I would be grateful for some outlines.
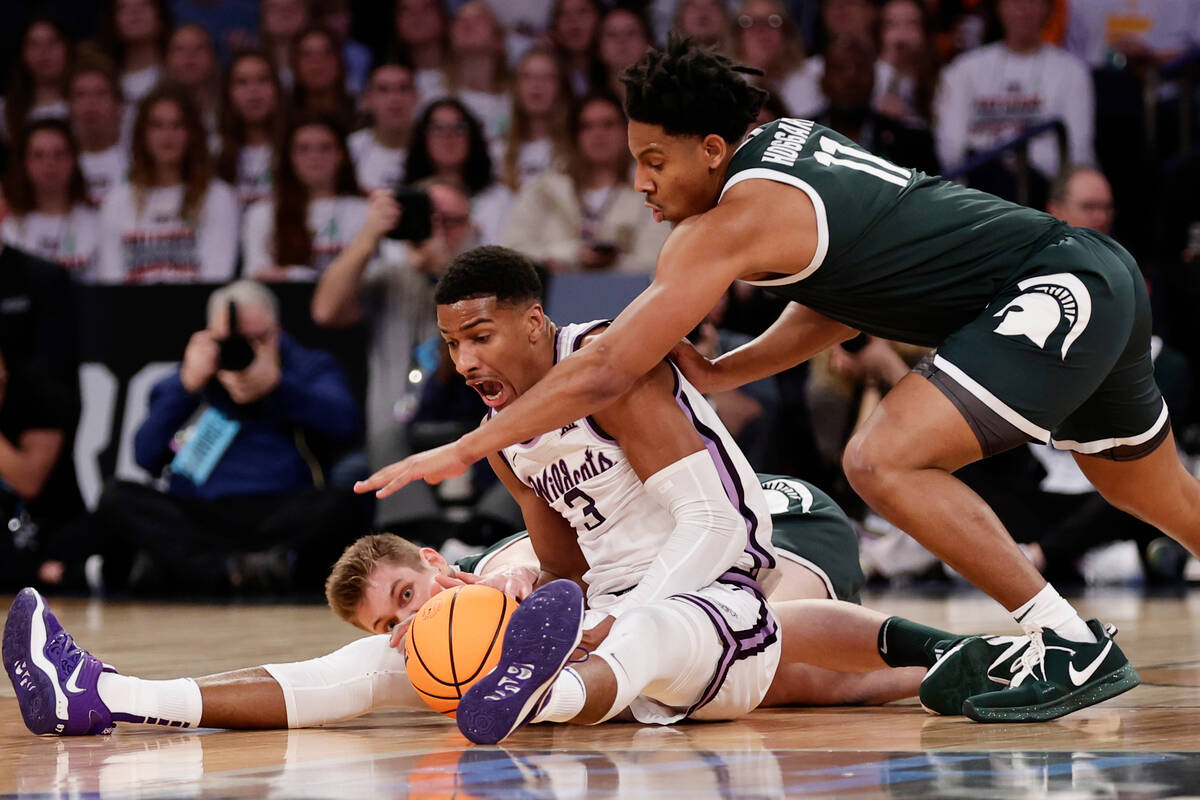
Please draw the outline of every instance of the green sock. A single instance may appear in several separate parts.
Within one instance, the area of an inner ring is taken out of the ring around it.
[[[880,656],[891,667],[923,666],[931,668],[937,657],[932,649],[935,643],[947,639],[958,638],[957,634],[922,625],[897,616],[887,618],[880,628],[877,643]]]

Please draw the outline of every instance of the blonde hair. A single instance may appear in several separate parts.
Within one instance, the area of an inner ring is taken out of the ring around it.
[[[382,562],[422,571],[426,567],[417,545],[392,533],[380,533],[363,536],[348,547],[335,563],[325,584],[325,593],[328,604],[339,617],[357,627],[363,627],[355,618],[363,598],[367,582],[375,568]]]

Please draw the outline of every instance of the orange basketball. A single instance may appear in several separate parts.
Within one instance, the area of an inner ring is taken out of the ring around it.
[[[406,667],[409,679],[421,698],[435,710],[453,717],[461,697],[474,682],[488,673],[499,660],[503,633],[517,604],[515,599],[494,588],[481,585],[466,585],[440,592],[429,599],[417,612],[405,636]]]

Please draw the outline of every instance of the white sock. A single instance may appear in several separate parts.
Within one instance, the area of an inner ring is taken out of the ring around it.
[[[1078,642],[1093,643],[1097,641],[1094,635],[1076,611],[1051,585],[1047,585],[1023,605],[1011,612],[1014,619],[1028,632],[1033,629],[1047,628],[1066,639]]]
[[[587,692],[583,680],[573,668],[565,668],[559,675],[552,687],[546,704],[531,720],[531,722],[568,722],[582,711],[586,702]]]
[[[103,673],[98,677],[97,690],[101,699],[119,721],[140,722],[178,727],[195,727],[199,725],[202,714],[202,699],[200,689],[193,679],[187,678],[168,680],[148,680],[111,673]]]

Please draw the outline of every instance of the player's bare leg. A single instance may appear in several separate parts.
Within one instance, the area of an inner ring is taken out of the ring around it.
[[[979,442],[964,418],[942,392],[922,376],[910,372],[886,396],[847,446],[842,462],[850,484],[874,510],[914,538],[958,572],[1012,612],[1047,586],[1045,580],[1019,549],[997,516],[976,493],[950,473],[983,457]]]
[[[200,690],[203,707],[200,723],[201,727],[239,729],[280,729],[288,727],[287,709],[283,689],[264,667],[253,667],[202,677],[195,681]]]
[[[1173,434],[1168,434],[1165,440],[1148,455],[1132,461],[1116,461],[1094,456],[1072,454],[1085,475],[1107,501],[1116,507],[1158,528],[1184,545],[1195,555],[1200,556],[1200,480],[1188,473],[1178,455]]]
[[[861,673],[849,673],[802,664],[781,664],[760,708],[856,705],[877,705],[916,696],[926,670],[923,666],[879,670]]]
[[[939,713],[963,713],[977,721],[1038,721],[1051,719],[1111,697],[1139,684],[1139,677],[1099,620],[1083,621],[1073,607],[1054,590],[1023,555],[992,510],[951,472],[983,456],[975,434],[953,404],[923,376],[910,373],[888,394],[848,446],[843,461],[849,481],[871,506],[1005,606],[1028,634],[1028,641],[1013,647],[1006,638],[974,638],[951,650],[926,676],[920,692],[925,706]],[[1009,687],[972,696],[958,705],[964,687],[985,683],[990,678],[1003,678]],[[994,672],[1001,661],[1011,668],[1004,676]]]

